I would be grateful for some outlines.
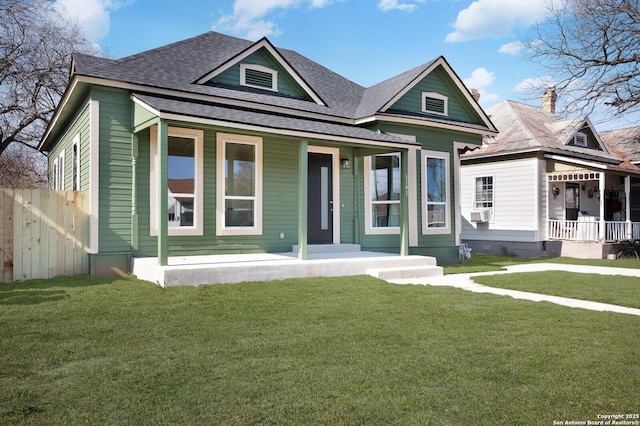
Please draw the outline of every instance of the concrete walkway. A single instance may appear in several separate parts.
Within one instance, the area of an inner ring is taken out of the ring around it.
[[[477,293],[487,293],[508,296],[518,299],[534,301],[544,301],[570,307],[627,314],[640,316],[640,309],[555,296],[539,294],[521,291],[490,287],[475,283],[471,278],[475,276],[528,272],[549,271],[553,270],[580,273],[600,274],[609,276],[614,275],[619,275],[640,277],[640,269],[632,269],[609,267],[602,267],[544,263],[507,266],[505,271],[501,271],[461,274],[452,274],[440,276],[389,280],[389,282],[397,284],[409,284],[456,287]],[[640,278],[638,282],[640,292]]]

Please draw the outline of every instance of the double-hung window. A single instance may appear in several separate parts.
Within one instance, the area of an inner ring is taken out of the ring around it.
[[[487,209],[485,208],[493,209],[494,203],[494,181],[493,176],[485,176],[481,177],[476,177],[475,182],[475,209]]]
[[[366,232],[370,234],[399,233],[400,221],[400,153],[387,154],[365,157],[365,169],[369,172],[365,173],[365,194],[367,206],[365,212]]]
[[[79,134],[74,138],[72,148],[73,152],[72,167],[72,190],[76,191],[80,190],[80,138]]]
[[[262,235],[262,138],[248,136],[217,133],[217,235]]]
[[[64,149],[53,161],[51,172],[51,188],[54,190],[65,190],[64,180],[65,172],[64,168],[65,160]]]
[[[430,151],[423,151],[423,198],[424,202],[423,209],[423,234],[448,233],[450,228],[450,202],[449,195],[450,191],[449,174],[449,157],[447,153]]]
[[[203,235],[203,132],[200,130],[168,127],[168,155],[167,168],[168,202],[166,213],[168,217],[168,235]],[[150,193],[151,213],[151,235],[157,235],[157,203],[158,186],[156,169],[158,164],[157,149],[157,131],[154,125],[151,131],[151,144],[150,148],[151,158]]]

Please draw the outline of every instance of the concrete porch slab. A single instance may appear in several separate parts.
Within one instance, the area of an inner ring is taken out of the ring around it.
[[[132,258],[132,273],[140,279],[153,282],[161,286],[194,285],[232,283],[252,281],[266,281],[293,278],[316,277],[331,277],[367,274],[382,269],[386,270],[387,277],[394,269],[401,275],[403,271],[420,269],[431,276],[442,275],[442,268],[437,266],[435,257],[421,256],[402,256],[386,253],[359,251],[348,251],[344,252],[328,251],[317,252],[314,250],[306,260],[299,260],[295,252],[274,254],[264,253],[254,254],[211,255],[176,257],[170,257],[167,267],[158,266],[157,257]]]

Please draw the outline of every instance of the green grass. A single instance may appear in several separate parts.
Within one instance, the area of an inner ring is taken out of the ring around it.
[[[553,424],[554,420],[596,419],[598,413],[637,412],[640,389],[640,359],[637,355],[640,317],[582,310],[442,287],[392,285],[368,276],[161,289],[135,279],[94,279],[80,277],[0,285],[0,424],[214,424],[437,425]]]
[[[640,261],[636,259],[618,259],[614,260],[600,259],[580,259],[564,257],[541,257],[533,259],[528,259],[511,256],[487,255],[474,255],[466,262],[458,264],[444,266],[444,271],[446,274],[484,272],[504,270],[506,266],[527,263],[556,263],[614,267],[640,269]]]
[[[605,276],[597,274],[579,274],[560,271],[547,271],[543,272],[519,273],[502,275],[482,276],[472,277],[475,282],[492,287],[504,288],[551,295],[605,303],[635,308],[640,308],[640,278],[623,276]]]

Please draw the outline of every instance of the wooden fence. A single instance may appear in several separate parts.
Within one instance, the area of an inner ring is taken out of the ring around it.
[[[88,215],[88,192],[11,189],[0,189],[0,275],[0,282],[9,282],[40,278],[50,278],[61,275],[89,274],[88,248],[89,224]]]

